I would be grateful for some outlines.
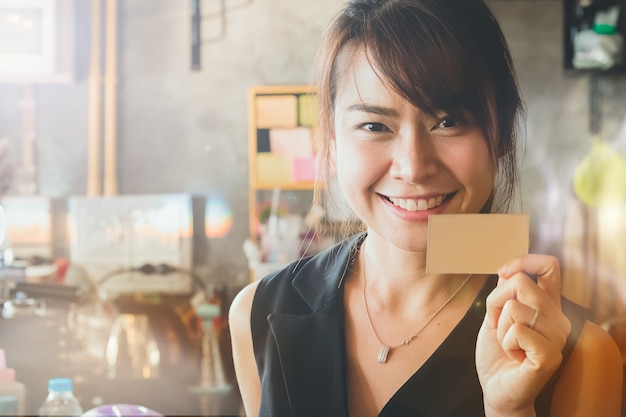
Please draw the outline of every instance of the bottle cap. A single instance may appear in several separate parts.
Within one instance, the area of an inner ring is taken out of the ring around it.
[[[603,35],[614,35],[616,32],[616,26],[614,25],[609,24],[595,23],[593,28],[595,33]]]
[[[204,304],[196,307],[196,314],[204,320],[207,321],[211,321],[215,318],[220,316],[221,312],[220,310],[220,306],[215,304]]]
[[[48,381],[48,391],[60,392],[67,391],[73,391],[73,386],[71,378],[53,378]]]
[[[6,359],[6,354],[4,349],[0,349],[0,382],[13,381],[16,379],[16,374],[15,369],[11,368],[7,368]]]

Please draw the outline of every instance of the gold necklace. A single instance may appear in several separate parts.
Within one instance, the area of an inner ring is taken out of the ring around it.
[[[402,340],[400,344],[393,346],[387,345],[382,342],[372,323],[368,307],[366,295],[366,289],[364,248],[362,244],[361,251],[361,278],[363,286],[363,297],[366,314],[367,319],[370,327],[378,342],[381,346],[378,353],[377,360],[380,363],[386,363],[388,356],[392,350],[401,346],[407,345],[437,316],[455,297],[465,285],[472,275],[473,274],[468,275],[461,284],[454,292],[430,317],[418,330],[406,338]]]

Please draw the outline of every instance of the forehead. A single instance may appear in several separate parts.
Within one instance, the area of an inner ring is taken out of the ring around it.
[[[405,100],[391,87],[391,85],[376,68],[376,64],[372,62],[363,48],[359,48],[352,46],[347,46],[343,48],[338,57],[336,68],[337,94],[335,102],[337,106],[344,104],[350,105],[356,102],[384,102],[390,104],[397,104]]]

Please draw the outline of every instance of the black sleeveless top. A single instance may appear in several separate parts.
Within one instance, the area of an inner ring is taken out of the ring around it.
[[[343,279],[363,237],[360,233],[317,255],[293,263],[287,267],[264,278],[259,282],[252,305],[251,320],[253,347],[262,386],[260,416],[282,417],[287,416],[348,417],[344,326]],[[465,315],[431,357],[405,383],[393,396],[380,412],[379,417],[484,417],[483,397],[475,366],[475,348],[477,335],[485,314],[485,299],[497,283],[494,275],[487,282]],[[588,314],[587,310],[563,298],[562,308],[573,326],[563,352],[563,360],[560,368],[542,390],[535,403],[537,417],[548,416],[555,383],[575,344]]]

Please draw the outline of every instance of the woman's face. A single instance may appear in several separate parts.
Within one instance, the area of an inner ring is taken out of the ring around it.
[[[478,213],[485,204],[494,186],[495,166],[482,132],[469,115],[451,115],[442,110],[434,117],[425,114],[381,82],[362,52],[344,51],[347,64],[339,80],[335,103],[335,155],[338,183],[346,199],[356,214],[371,230],[399,248],[410,251],[425,251],[428,215],[444,213]]]

